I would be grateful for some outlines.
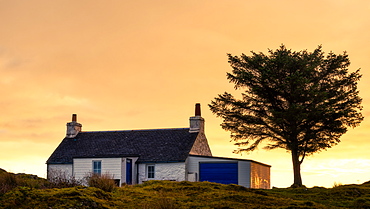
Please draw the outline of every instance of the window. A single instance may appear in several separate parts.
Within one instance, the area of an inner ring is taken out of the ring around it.
[[[96,174],[100,175],[101,173],[101,161],[93,161],[93,173]]]
[[[147,174],[148,178],[154,178],[155,177],[154,173],[155,175],[155,166],[153,165],[148,165],[147,168]]]

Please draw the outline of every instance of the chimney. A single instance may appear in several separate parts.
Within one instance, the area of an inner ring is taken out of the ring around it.
[[[72,122],[70,122],[66,124],[67,128],[67,130],[66,137],[68,138],[72,138],[76,137],[79,132],[81,132],[82,125],[79,123],[77,123],[77,114],[72,114]]]
[[[201,116],[201,114],[200,103],[196,103],[195,108],[195,116]]]
[[[195,116],[190,117],[190,128],[189,132],[191,133],[200,132],[204,132],[204,118],[201,117],[201,112],[200,103],[196,103],[195,106]]]
[[[77,114],[72,114],[72,122],[77,122]]]

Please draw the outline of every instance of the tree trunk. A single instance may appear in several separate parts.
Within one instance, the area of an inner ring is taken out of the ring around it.
[[[294,178],[294,182],[292,186],[293,187],[301,187],[303,186],[302,181],[300,169],[301,163],[299,160],[299,156],[297,150],[292,150],[292,156],[293,168]]]

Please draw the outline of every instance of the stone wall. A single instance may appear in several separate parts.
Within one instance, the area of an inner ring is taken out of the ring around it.
[[[209,146],[208,143],[207,139],[204,133],[205,132],[200,132],[198,135],[196,140],[190,152],[191,155],[197,155],[208,156],[212,156],[212,154]]]

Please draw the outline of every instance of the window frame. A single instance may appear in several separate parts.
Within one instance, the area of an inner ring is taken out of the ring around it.
[[[102,161],[100,160],[93,160],[92,163],[92,173],[94,174],[101,175],[102,171]],[[95,167],[96,166],[98,167]]]
[[[149,165],[147,165],[147,178],[150,179],[154,179],[155,177],[155,165],[153,164]]]

